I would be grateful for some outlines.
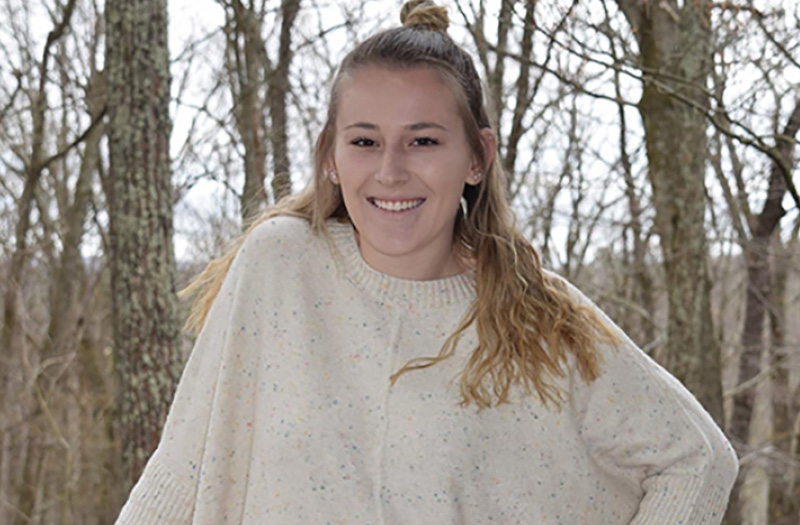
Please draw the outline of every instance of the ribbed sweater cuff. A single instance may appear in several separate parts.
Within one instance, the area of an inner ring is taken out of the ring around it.
[[[728,494],[720,489],[717,485],[702,478],[696,478],[689,480],[685,478],[678,480],[676,476],[667,475],[660,479],[652,481],[635,517],[629,525],[717,525],[721,523],[727,506]]]
[[[116,525],[140,525],[144,524],[183,525],[190,523],[192,518],[192,493],[167,467],[160,462],[156,453],[148,463],[140,479],[132,491],[128,501],[123,508],[117,520]]]

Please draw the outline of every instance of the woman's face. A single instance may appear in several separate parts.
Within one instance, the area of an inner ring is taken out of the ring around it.
[[[359,244],[364,260],[376,270],[402,278],[423,280],[448,276],[462,271],[453,246],[454,226],[464,185],[477,183],[476,174],[482,174],[479,159],[470,149],[455,97],[438,75],[430,69],[392,70],[373,66],[359,71],[344,81],[335,124],[336,134],[333,158],[328,165],[336,170],[347,210],[358,232]],[[483,134],[487,157],[490,161],[495,142],[491,132],[487,129]]]

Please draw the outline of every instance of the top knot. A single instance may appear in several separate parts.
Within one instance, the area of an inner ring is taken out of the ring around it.
[[[436,5],[432,0],[409,0],[403,6],[400,13],[401,22],[404,26],[439,31],[445,33],[449,26],[449,18],[446,8]]]

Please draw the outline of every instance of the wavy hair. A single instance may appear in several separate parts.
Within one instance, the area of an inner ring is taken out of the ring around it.
[[[324,175],[324,168],[333,151],[338,103],[347,78],[362,68],[408,69],[426,67],[438,73],[456,97],[470,147],[486,168],[479,185],[465,185],[466,213],[457,219],[454,234],[464,258],[475,262],[476,298],[453,334],[449,336],[437,356],[412,359],[390,377],[392,385],[406,372],[429,367],[453,355],[461,336],[474,323],[479,341],[461,375],[460,388],[463,407],[473,402],[481,409],[508,402],[512,386],[521,385],[527,393],[535,392],[544,404],[560,407],[565,395],[554,380],[567,374],[570,354],[583,380],[591,382],[599,375],[598,343],[616,343],[615,333],[593,310],[572,297],[561,278],[543,271],[539,255],[516,227],[506,194],[506,175],[496,157],[488,164],[481,141],[481,129],[491,128],[481,82],[471,57],[447,35],[448,11],[428,0],[411,0],[401,8],[402,26],[377,33],[354,48],[342,61],[332,87],[326,122],[315,144],[313,178],[303,192],[285,198],[259,216],[223,256],[213,261],[180,295],[196,294],[186,328],[199,331],[232,263],[246,237],[259,223],[276,216],[295,216],[307,219],[315,232],[327,235],[326,220],[333,218],[349,220],[339,188]]]

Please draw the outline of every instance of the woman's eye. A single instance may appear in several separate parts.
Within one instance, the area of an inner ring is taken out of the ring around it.
[[[350,144],[361,147],[367,147],[372,146],[376,143],[374,141],[365,137],[358,137],[360,138],[353,139]]]
[[[359,137],[351,140],[350,144],[359,147],[370,147],[378,145],[374,140],[364,137]],[[418,137],[413,140],[412,144],[416,146],[429,146],[438,145],[439,141],[435,139],[428,137]]]

